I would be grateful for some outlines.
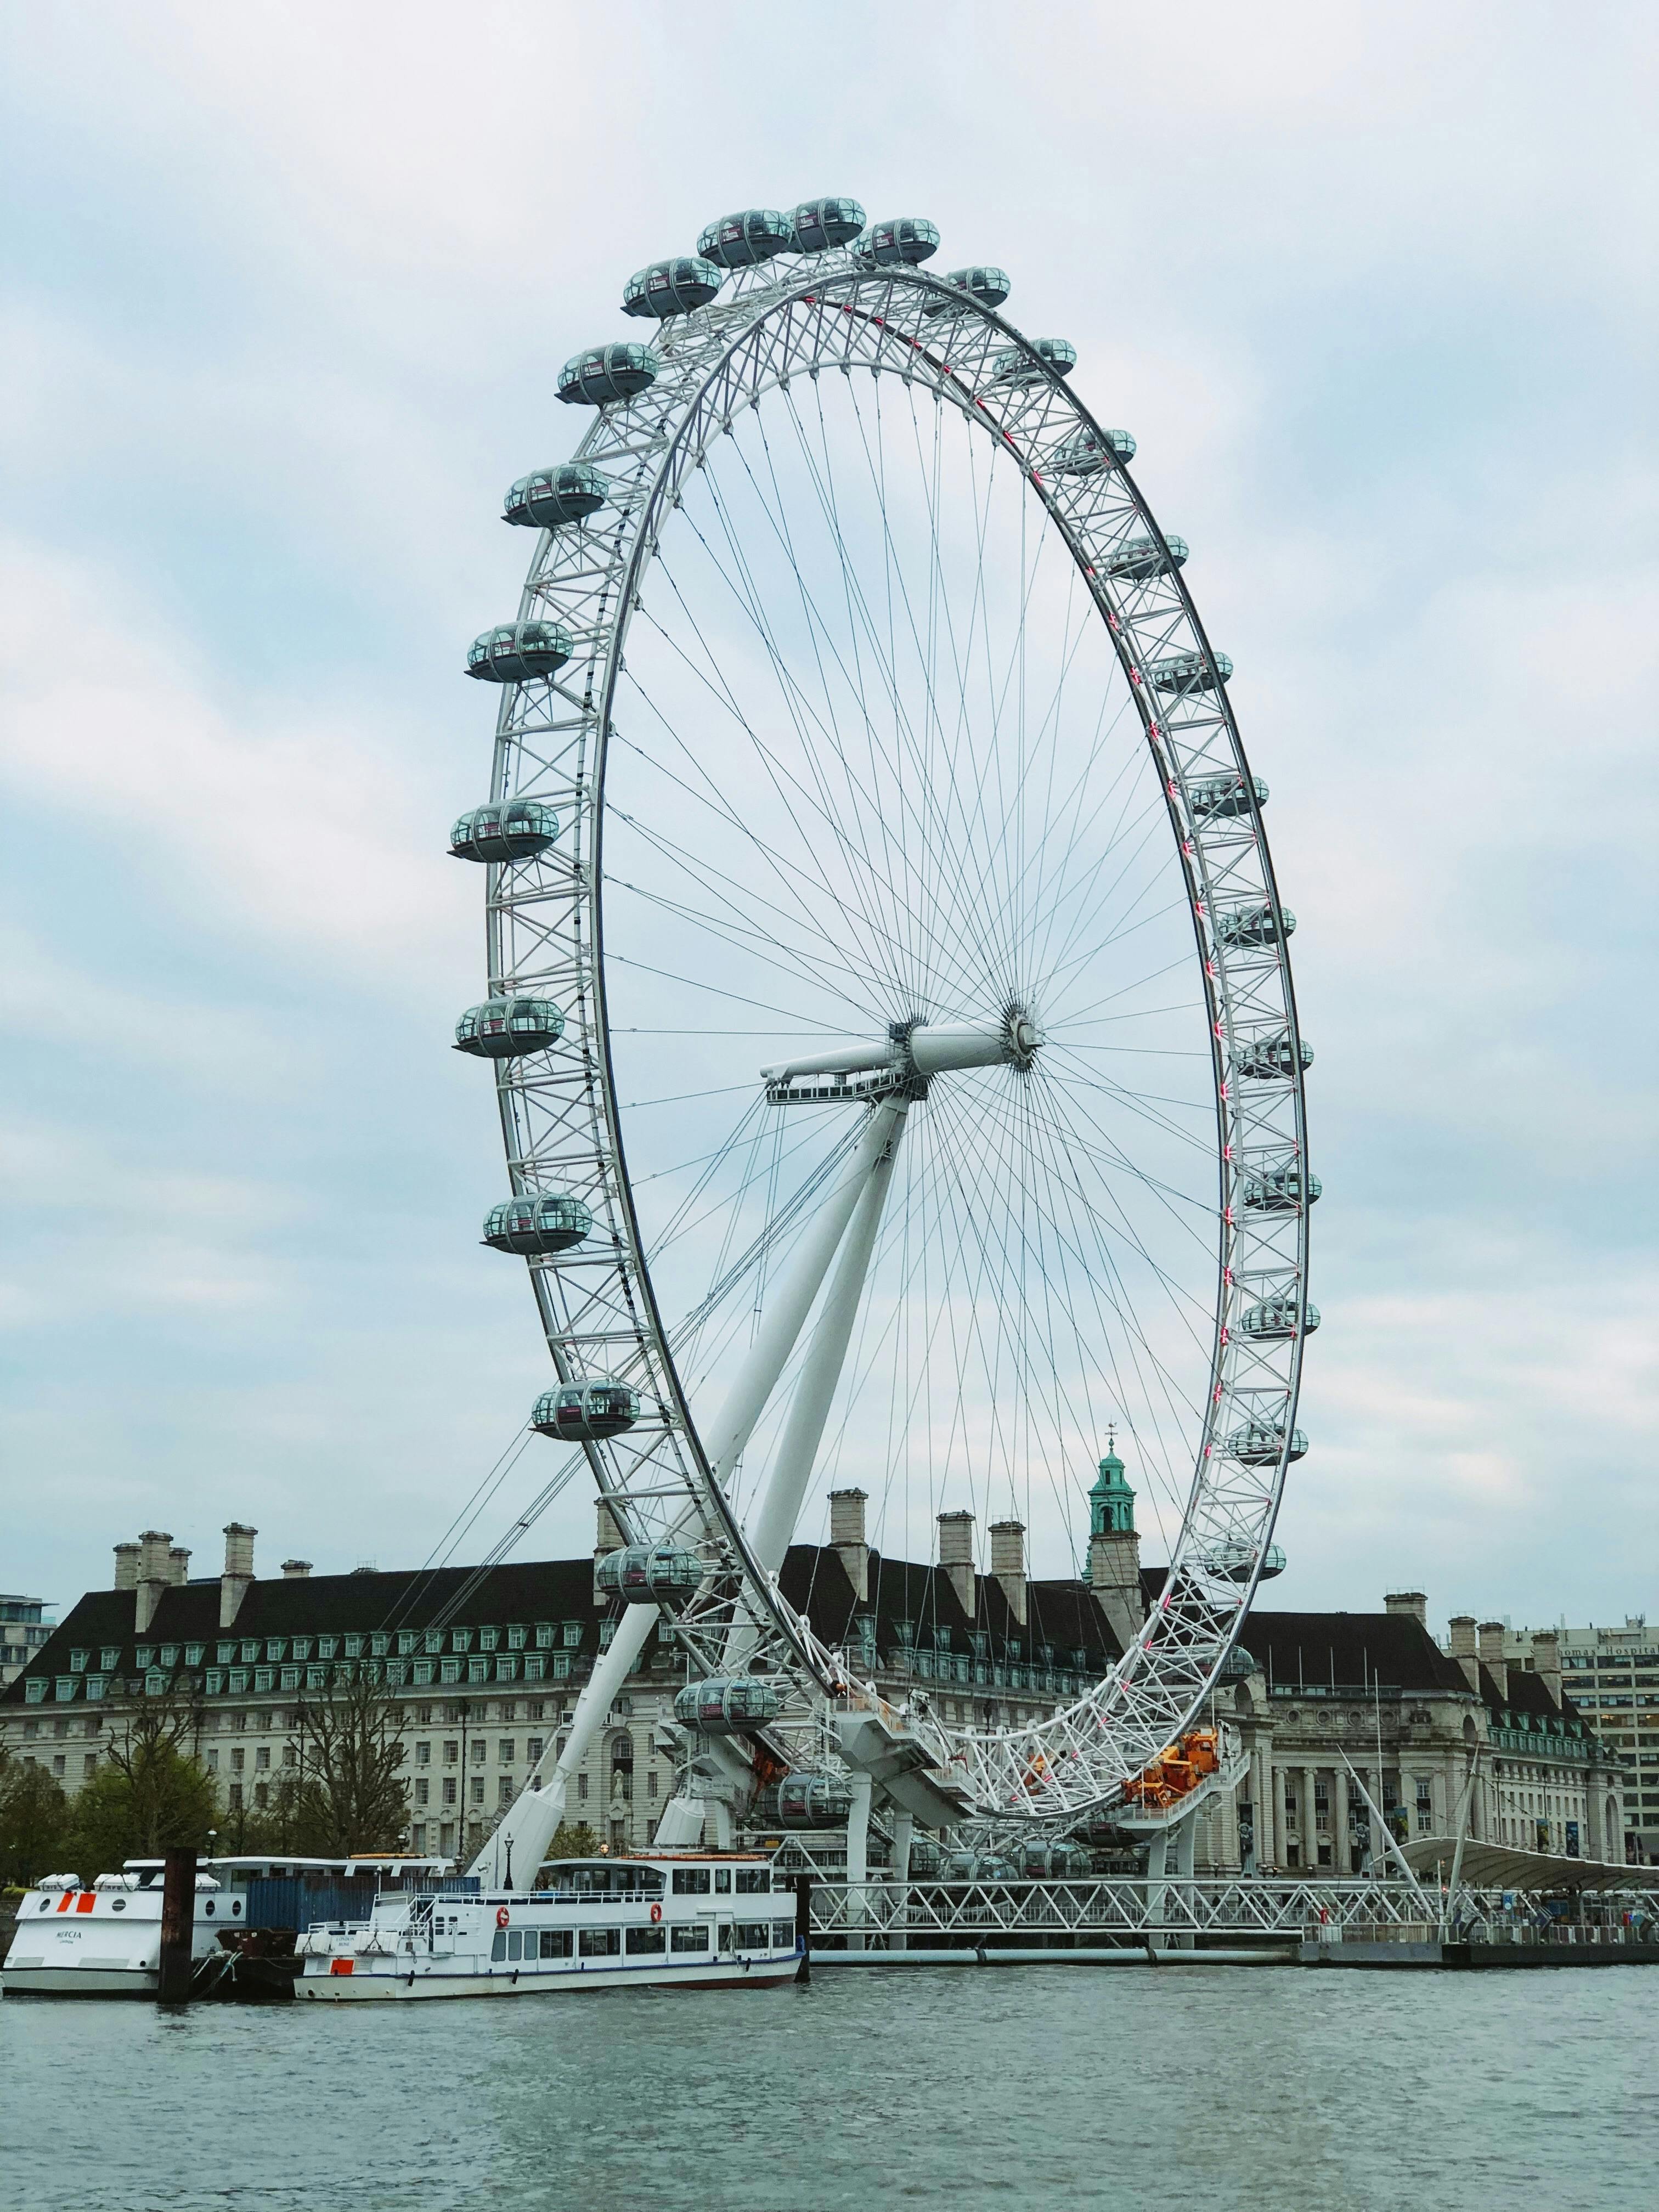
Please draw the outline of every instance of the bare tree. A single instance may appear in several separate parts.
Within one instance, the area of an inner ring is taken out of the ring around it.
[[[398,1848],[407,1817],[407,1785],[401,1773],[405,1757],[401,1705],[366,1668],[357,1668],[348,1680],[337,1680],[320,1696],[307,1699],[296,1711],[297,1759],[295,1828],[311,1848],[327,1856]]]
[[[173,1844],[202,1843],[213,1818],[215,1800],[212,1784],[191,1748],[200,1729],[200,1695],[195,1678],[181,1674],[164,1689],[143,1693],[110,1727],[105,1740],[106,1768],[76,1802],[88,1835],[112,1850],[120,1839],[131,1855],[153,1856]]]

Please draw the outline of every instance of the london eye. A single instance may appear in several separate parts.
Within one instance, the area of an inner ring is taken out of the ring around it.
[[[489,975],[455,1042],[493,1066],[507,1172],[485,1240],[526,1263],[554,1370],[532,1425],[586,1459],[617,1536],[599,1571],[617,1612],[591,1693],[601,1709],[653,1633],[683,1659],[681,1814],[744,1803],[766,1781],[906,1762],[958,1816],[1052,1826],[1111,1808],[1211,1697],[1268,1555],[1286,1471],[1307,1448],[1296,1414],[1310,1306],[1304,1071],[1283,904],[1229,690],[1233,668],[1200,620],[1186,543],[1155,520],[1134,474],[1135,440],[1091,411],[1073,346],[1007,319],[1008,276],[983,264],[932,273],[937,230],[830,199],[732,215],[625,283],[620,331],[557,372],[575,448],[512,484],[504,514],[531,542],[518,611],[477,637],[467,669],[500,694],[489,796],[455,824],[451,849],[483,871]],[[1059,1557],[1107,1435],[1131,1458],[1169,1570],[1119,1662],[1050,1712],[986,1723],[963,1700],[883,1708],[857,1650],[827,1638],[779,1578],[826,1489],[866,1492],[884,1556],[914,1556],[943,1513],[1018,1527]],[[556,1774],[510,1820],[528,1850],[562,1802]]]

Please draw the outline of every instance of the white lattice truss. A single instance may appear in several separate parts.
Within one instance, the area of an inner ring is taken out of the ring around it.
[[[906,1936],[971,1948],[990,1936],[1043,1943],[1061,1937],[1132,1938],[1172,1933],[1300,1938],[1322,1928],[1437,1930],[1438,1923],[1425,1916],[1441,1904],[1407,1882],[1186,1879],[1162,1876],[1155,1879],[1109,1878],[1080,1881],[814,1884],[811,1895],[813,1931],[831,1939],[853,1932],[871,1949]],[[1503,1916],[1503,1893],[1461,1892],[1461,1909],[1464,1918],[1498,1920]]]
[[[545,993],[565,1011],[567,1028],[552,1050],[496,1066],[500,1109],[514,1191],[574,1193],[592,1209],[595,1231],[580,1249],[527,1263],[558,1377],[617,1376],[640,1393],[643,1414],[630,1433],[582,1448],[625,1539],[648,1542],[676,1529],[704,1559],[705,1584],[675,1627],[695,1669],[717,1672],[736,1625],[788,1686],[772,1747],[792,1764],[831,1759],[835,1711],[873,1700],[760,1567],[699,1439],[647,1273],[629,1183],[607,1030],[604,894],[606,757],[617,681],[642,583],[690,480],[740,413],[787,392],[792,380],[858,369],[923,387],[1018,462],[1079,568],[1125,672],[1167,800],[1169,825],[1187,885],[1212,1043],[1221,1230],[1209,1413],[1165,1591],[1121,1663],[1084,1698],[1046,1723],[989,1735],[903,1716],[965,1811],[1053,1822],[1108,1803],[1200,1711],[1255,1584],[1216,1570],[1243,1555],[1259,1565],[1274,1521],[1296,1420],[1307,1273],[1307,1208],[1246,1209],[1245,1179],[1305,1166],[1303,1084],[1294,1000],[1282,928],[1260,944],[1225,940],[1215,917],[1244,907],[1281,911],[1258,806],[1229,816],[1192,804],[1194,783],[1250,772],[1202,626],[1180,574],[1112,575],[1115,550],[1162,534],[1124,466],[1067,473],[1054,457],[1096,420],[1010,325],[972,300],[911,267],[875,271],[838,252],[738,273],[717,305],[665,326],[658,379],[641,396],[599,409],[576,453],[611,480],[610,504],[579,526],[540,534],[519,618],[556,620],[575,641],[557,677],[503,689],[489,798],[549,800],[564,827],[542,857],[487,872],[489,993]],[[1282,1300],[1297,1324],[1278,1340],[1252,1340],[1236,1326],[1246,1303]],[[1275,1464],[1251,1466],[1228,1454],[1225,1440],[1249,1426],[1283,1438]],[[1289,1040],[1281,1072],[1241,1074],[1242,1048],[1269,1037]],[[1193,656],[1194,683],[1161,696],[1142,672],[1181,653]],[[1012,345],[1029,366],[1022,380],[994,375],[992,357]]]

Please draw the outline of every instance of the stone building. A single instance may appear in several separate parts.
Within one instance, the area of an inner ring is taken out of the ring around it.
[[[45,1620],[46,1601],[21,1594],[0,1593],[0,1689],[15,1679],[50,1637],[53,1624]]]
[[[1454,1617],[1446,1651],[1430,1635],[1423,1593],[1389,1595],[1381,1613],[1251,1613],[1239,1640],[1257,1667],[1232,1694],[1250,1756],[1249,1783],[1237,1793],[1238,1863],[1247,1870],[1352,1874],[1369,1870],[1382,1853],[1365,1800],[1382,1809],[1396,1836],[1454,1836],[1465,1820],[1474,1838],[1559,1855],[1623,1860],[1622,1772],[1563,1689],[1559,1671],[1511,1669],[1502,1658],[1502,1625]],[[1212,1863],[1226,1863],[1231,1838],[1218,1836]]]
[[[298,1752],[298,1706],[362,1668],[386,1686],[403,1734],[411,1850],[464,1856],[476,1850],[537,1765],[550,1761],[614,1620],[593,1590],[593,1560],[617,1540],[602,1507],[594,1558],[431,1571],[314,1575],[308,1562],[289,1559],[272,1580],[255,1576],[253,1529],[230,1523],[221,1574],[191,1579],[189,1552],[160,1531],[117,1547],[113,1588],[82,1597],[0,1698],[0,1742],[76,1788],[96,1771],[108,1733],[143,1696],[188,1693],[196,1747],[228,1812],[267,1812]],[[1502,1625],[1455,1618],[1446,1651],[1430,1635],[1421,1594],[1392,1595],[1381,1613],[1252,1613],[1220,1705],[1239,1725],[1249,1758],[1245,1782],[1202,1817],[1197,1864],[1213,1869],[1352,1875],[1380,1857],[1365,1796],[1401,1834],[1455,1834],[1476,1747],[1481,1750],[1469,1819],[1475,1837],[1589,1857],[1623,1856],[1622,1769],[1565,1692],[1547,1637],[1534,1638],[1531,1668],[1505,1660]],[[896,1705],[926,1705],[951,1723],[986,1728],[1037,1720],[1078,1697],[1115,1662],[1163,1588],[1164,1570],[1142,1566],[1126,1468],[1109,1446],[1091,1493],[1087,1565],[1082,1578],[1031,1577],[1018,1521],[992,1525],[985,1573],[971,1514],[940,1514],[937,1558],[927,1563],[887,1558],[867,1540],[862,1492],[832,1492],[830,1544],[790,1547],[779,1577],[785,1596]],[[684,1671],[672,1633],[659,1628],[596,1736],[566,1805],[612,1849],[646,1844],[672,1789],[672,1763],[657,1741]]]
[[[184,1693],[192,1701],[192,1747],[215,1779],[225,1814],[268,1812],[299,1753],[298,1705],[365,1668],[392,1696],[405,1747],[412,1851],[471,1854],[557,1741],[613,1625],[593,1590],[593,1558],[430,1571],[314,1575],[309,1561],[287,1559],[275,1579],[255,1576],[253,1528],[232,1522],[219,1576],[191,1578],[189,1551],[158,1530],[116,1547],[112,1588],[83,1595],[0,1698],[0,1744],[48,1768],[71,1791],[95,1774],[108,1738],[142,1698]],[[1079,1583],[1027,1580],[1020,1525],[1006,1521],[990,1531],[994,1571],[977,1573],[971,1515],[940,1516],[940,1559],[928,1565],[888,1561],[865,1540],[862,1492],[836,1494],[830,1547],[792,1547],[780,1577],[786,1595],[897,1697],[928,1696],[948,1717],[988,1725],[1038,1716],[1079,1695],[1119,1654],[1098,1608]],[[589,1823],[611,1849],[645,1844],[672,1790],[672,1768],[655,1742],[684,1672],[672,1635],[658,1632],[574,1778],[566,1817]],[[596,1557],[617,1540],[601,1508]]]
[[[1659,1631],[1639,1615],[1627,1616],[1621,1626],[1570,1627],[1564,1621],[1556,1630],[1507,1630],[1503,1652],[1511,1671],[1559,1673],[1576,1705],[1625,1769],[1625,1855],[1632,1863],[1659,1863]]]

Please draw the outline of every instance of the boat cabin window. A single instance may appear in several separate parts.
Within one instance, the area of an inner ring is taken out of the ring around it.
[[[730,1893],[732,1886],[732,1869],[724,1867],[714,1869],[714,1886],[716,1892],[723,1893]]]
[[[540,1956],[544,1959],[568,1959],[574,1954],[574,1932],[567,1929],[543,1929],[540,1933]]]
[[[742,1950],[770,1948],[770,1924],[763,1922],[736,1923],[733,1933],[736,1949]]]
[[[627,1953],[630,1955],[650,1955],[665,1953],[667,1931],[664,1925],[648,1925],[629,1927],[625,1931]]]
[[[710,1870],[706,1868],[675,1868],[672,1876],[673,1893],[678,1895],[703,1895],[710,1893]]]
[[[621,1948],[621,1929],[613,1927],[585,1929],[578,1930],[580,1955],[584,1958],[600,1958],[618,1955]]]
[[[679,1923],[673,1926],[672,1932],[672,1949],[676,1954],[698,1953],[707,1954],[709,1947],[709,1930],[707,1923],[699,1922],[692,1924]]]
[[[794,1923],[787,1921],[772,1923],[772,1938],[774,1948],[792,1948],[795,1942],[796,1933]]]
[[[599,1898],[632,1896],[659,1897],[664,1892],[664,1876],[661,1869],[626,1861],[607,1862],[556,1863],[546,1870],[549,1887],[560,1894]]]
[[[736,1890],[738,1893],[769,1893],[771,1887],[771,1870],[769,1865],[750,1867],[740,1867],[736,1869]]]

